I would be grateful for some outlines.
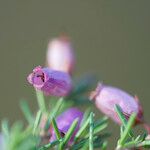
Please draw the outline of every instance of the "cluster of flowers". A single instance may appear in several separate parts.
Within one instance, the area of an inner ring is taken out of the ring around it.
[[[68,96],[72,89],[72,77],[74,69],[75,63],[75,58],[73,48],[69,38],[62,35],[61,37],[51,40],[48,45],[47,54],[47,65],[45,69],[40,66],[36,67],[33,71],[28,77],[28,81],[36,90],[40,90],[46,95],[52,96],[63,97]],[[132,96],[128,93],[118,88],[102,84],[103,83],[98,83],[96,89],[89,94],[89,100],[92,100],[97,108],[103,113],[119,124],[122,124],[115,110],[115,104],[119,105],[122,111],[126,118],[126,119],[130,118],[132,112],[137,114],[136,118],[135,125],[139,124],[143,124],[147,129],[149,129],[144,120],[142,107],[141,106],[139,100],[137,96]],[[83,113],[77,108],[70,108],[56,118],[57,125],[62,137],[66,133],[75,119],[77,118],[79,119],[78,126],[79,126],[81,122],[83,117]],[[55,141],[56,137],[54,130],[51,126],[49,131],[51,135],[49,141]],[[77,128],[74,134],[78,131],[78,128]]]

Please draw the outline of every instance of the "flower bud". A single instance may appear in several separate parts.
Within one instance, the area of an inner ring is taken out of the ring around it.
[[[68,37],[64,36],[61,36],[61,37],[51,40],[48,45],[47,54],[47,61],[48,67],[50,67],[52,69],[60,71],[63,71],[71,74],[74,68],[75,59],[74,56],[74,52],[70,41]]]
[[[66,73],[65,72],[57,71],[47,68],[43,68],[39,66],[38,65],[28,77],[27,79],[29,83],[33,85],[36,89],[43,91],[46,95],[59,96],[66,96],[70,91],[72,87],[71,77]]]
[[[71,108],[67,110],[60,115],[56,118],[56,122],[61,135],[62,136],[64,136],[65,135],[72,124],[74,120],[78,118],[79,120],[78,119],[78,124],[75,130],[75,131],[72,136],[70,142],[72,142],[74,138],[75,135],[79,129],[80,124],[83,118],[83,113],[79,110],[76,108]],[[50,131],[51,136],[50,140],[51,142],[55,140],[56,140],[56,136],[53,128],[51,126]]]
[[[128,119],[132,113],[136,113],[137,114],[136,123],[142,123],[143,121],[143,114],[142,109],[137,98],[138,97],[134,97],[122,90],[115,87],[108,86],[100,84],[99,84],[94,92],[92,92],[91,97],[95,99],[95,103],[96,107],[106,115],[116,122],[117,123],[121,124],[121,122],[115,110],[115,106],[116,104],[120,106],[121,108],[123,113],[126,117]]]

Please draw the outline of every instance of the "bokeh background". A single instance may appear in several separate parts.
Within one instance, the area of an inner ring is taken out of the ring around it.
[[[23,116],[20,110],[19,105],[20,99],[27,99],[34,111],[37,107],[34,89],[27,84],[26,78],[29,72],[31,72],[32,68],[38,65],[44,65],[46,52],[47,43],[50,38],[55,37],[64,32],[68,34],[72,39],[76,53],[77,60],[75,77],[81,76],[87,73],[96,73],[100,80],[105,83],[120,87],[133,94],[137,94],[139,97],[144,108],[145,116],[146,120],[150,123],[150,71],[150,1],[146,0],[125,0],[127,1],[119,0],[110,1],[102,0],[65,0],[61,1],[57,0],[27,0],[23,1],[15,0],[11,1],[5,0],[0,0],[0,83],[0,119],[7,117],[11,122],[17,119],[22,119]],[[113,133],[116,133],[117,127],[112,123]]]

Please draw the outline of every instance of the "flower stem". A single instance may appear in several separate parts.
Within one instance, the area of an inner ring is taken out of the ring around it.
[[[93,150],[93,138],[94,126],[93,119],[94,115],[92,111],[90,114],[90,127],[89,134],[90,132],[89,137],[89,150]]]

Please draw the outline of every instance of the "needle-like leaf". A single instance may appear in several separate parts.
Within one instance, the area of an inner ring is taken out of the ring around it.
[[[21,101],[20,104],[21,109],[25,117],[29,124],[33,124],[34,118],[33,120],[33,116],[30,110],[28,103],[25,101]]]
[[[61,138],[61,136],[59,130],[57,126],[57,124],[54,118],[52,118],[52,125],[54,129],[57,139],[60,140]]]
[[[36,118],[34,124],[33,130],[33,134],[35,134],[36,130],[37,129],[41,119],[42,113],[40,109],[37,113]]]
[[[120,145],[124,145],[125,142],[129,134],[129,132],[130,132],[133,125],[135,121],[136,115],[136,113],[133,113],[130,117],[126,127],[122,135],[119,143]]]

